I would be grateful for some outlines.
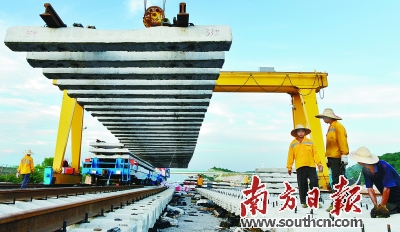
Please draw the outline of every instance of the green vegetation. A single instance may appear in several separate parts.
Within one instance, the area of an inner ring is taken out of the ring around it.
[[[356,164],[351,166],[346,169],[346,177],[349,179],[350,183],[351,184],[352,184],[358,180],[359,175],[362,171],[362,167],[358,164]],[[364,177],[365,176],[361,175],[361,183],[362,185],[365,184]]]
[[[39,183],[43,183],[44,168],[47,166],[52,166],[53,162],[53,158],[52,157],[50,158],[45,158],[43,162],[40,164],[35,165],[35,173],[30,176],[29,183],[35,183],[35,184]],[[23,182],[22,181],[22,178],[17,178],[15,173],[13,174],[8,174],[0,175],[0,182],[19,183]]]
[[[400,173],[400,152],[396,152],[394,153],[387,153],[379,157],[380,160],[383,160],[387,162],[392,166],[393,166],[398,173]]]
[[[393,153],[388,153],[384,154],[381,156],[379,156],[379,159],[387,162],[392,166],[393,166],[398,173],[400,173],[400,152],[397,152]],[[356,164],[352,166],[347,168],[346,171],[346,175],[348,179],[353,179],[355,182],[358,178],[358,176],[362,169],[362,167],[358,164]],[[361,184],[365,184],[364,178],[362,174],[361,179]]]
[[[0,177],[0,182],[4,182],[15,183],[23,182],[21,180],[17,178],[15,173],[13,174],[1,174]]]
[[[233,171],[228,169],[222,168],[218,168],[214,166],[215,167],[210,168],[208,171],[223,172],[235,172]]]

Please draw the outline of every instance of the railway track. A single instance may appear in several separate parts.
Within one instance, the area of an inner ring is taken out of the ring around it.
[[[30,188],[42,188],[59,187],[71,187],[75,186],[80,187],[87,187],[92,185],[84,184],[77,185],[69,184],[61,184],[53,185],[35,184],[28,184],[27,186],[28,190]],[[19,189],[21,186],[21,184],[14,184],[4,183],[0,183],[0,189]]]
[[[18,200],[28,200],[32,201],[34,199],[46,199],[50,197],[57,197],[55,198],[82,195],[90,193],[108,192],[115,191],[119,191],[138,188],[144,188],[140,185],[131,185],[129,186],[101,186],[79,187],[60,187],[48,188],[26,189],[14,189],[0,190],[0,203],[14,203]]]
[[[39,207],[41,208],[20,211],[3,215],[0,215],[0,232],[7,231],[59,231],[57,230],[66,231],[66,226],[82,222],[88,222],[88,218],[96,216],[102,216],[106,212],[111,212],[115,209],[124,207],[125,205],[129,205],[144,198],[164,191],[167,187],[155,187],[153,188],[140,188],[123,191],[114,195],[109,195],[87,200],[60,204],[55,206]],[[19,190],[36,194],[35,191],[27,190]],[[54,191],[58,189],[65,190],[65,188],[50,189]],[[79,190],[83,188],[75,188]],[[121,187],[128,187],[126,186],[118,186]],[[105,189],[108,187],[101,187]],[[98,187],[92,187],[93,189]]]

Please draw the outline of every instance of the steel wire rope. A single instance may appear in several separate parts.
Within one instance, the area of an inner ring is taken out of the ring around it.
[[[228,92],[235,92],[239,90],[244,86],[245,86],[247,82],[250,78],[251,76],[252,78],[252,74],[250,73],[249,77],[247,79],[242,86],[241,86],[237,89],[233,91],[228,91],[224,89],[220,86],[217,84],[215,85],[217,86],[223,90],[223,91]]]
[[[289,78],[291,85],[294,87],[292,83],[291,82],[289,74],[286,74],[286,75],[283,81],[280,86],[278,86],[275,90],[271,91],[268,91],[266,90],[260,85],[259,84],[253,76],[252,77],[254,81],[255,81],[258,86],[266,92],[275,92],[279,90],[283,85],[286,80],[286,78]]]
[[[279,90],[283,85],[287,78],[289,81],[292,87],[296,88],[298,87],[294,86],[292,82],[289,74],[286,74],[286,75],[280,86],[279,86],[275,89],[271,91],[269,91],[263,88],[262,85],[259,84],[252,74],[251,72],[249,76],[247,79],[242,86],[241,86],[237,89],[232,91],[228,91],[223,88],[217,84],[215,85],[224,91],[227,92],[235,92],[239,90],[244,87],[250,78],[251,78],[256,82],[257,86],[261,88],[264,92],[275,92]],[[318,74],[316,74],[314,80],[312,87],[309,92],[310,93],[304,94],[299,93],[301,96],[307,96],[312,93],[313,88],[315,85]],[[319,84],[319,81],[318,82]]]
[[[299,92],[300,95],[304,97],[305,96],[307,96],[311,94],[314,89],[313,87],[315,86],[316,80],[318,76],[318,74],[316,74],[314,80],[312,87],[311,89],[310,87],[310,91],[306,94],[302,94]]]
[[[144,0],[144,10],[146,13],[147,7],[147,0]],[[163,0],[163,10],[165,13],[166,0]]]
[[[319,92],[318,91],[319,95],[319,96],[321,100],[324,99],[324,88],[321,88]],[[321,78],[321,82],[322,82],[320,85],[320,79],[318,79],[318,84],[320,87],[322,83],[323,86],[323,81]],[[321,91],[322,93],[322,98],[321,95]]]

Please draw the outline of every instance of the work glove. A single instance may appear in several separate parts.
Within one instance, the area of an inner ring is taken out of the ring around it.
[[[378,213],[377,214],[378,205],[375,204],[373,208],[371,209],[370,214],[371,218],[376,218]]]
[[[347,165],[348,163],[348,159],[347,155],[342,155],[341,158],[341,162],[343,165]]]
[[[318,164],[318,172],[323,172],[323,166],[320,164]]]
[[[388,209],[387,210],[386,205],[379,205],[377,208],[377,216],[383,217],[386,218],[390,217],[390,213]]]
[[[291,176],[292,172],[292,170],[288,170],[288,175]]]
[[[17,172],[16,175],[17,179],[18,178],[20,177],[20,173]]]

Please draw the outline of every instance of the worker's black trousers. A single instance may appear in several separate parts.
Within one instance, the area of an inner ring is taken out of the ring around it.
[[[331,169],[332,175],[332,190],[334,190],[333,187],[334,185],[339,183],[339,179],[340,175],[345,175],[342,170],[341,158],[334,158],[328,157],[328,163]]]
[[[305,166],[307,167],[301,167],[296,170],[297,174],[297,178],[299,193],[301,204],[306,204],[306,199],[307,193],[309,190],[309,186],[310,186],[311,190],[314,187],[318,187],[318,179],[315,167],[311,167]],[[310,181],[310,185],[309,185],[308,184],[308,178]]]

